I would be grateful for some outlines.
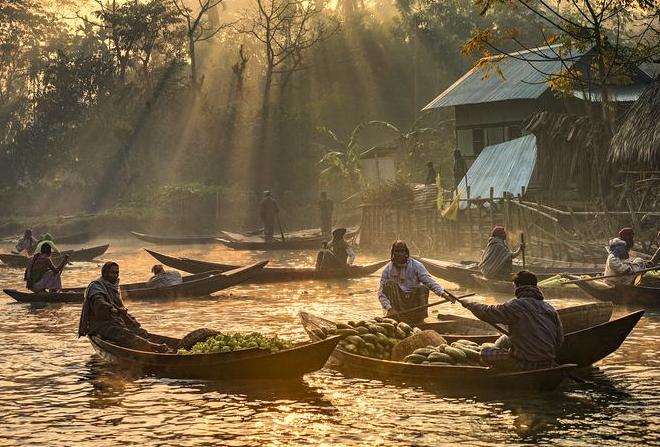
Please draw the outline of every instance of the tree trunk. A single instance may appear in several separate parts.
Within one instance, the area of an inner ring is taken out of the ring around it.
[[[195,88],[197,87],[197,72],[196,59],[195,44],[193,36],[189,34],[189,53],[191,64],[191,77],[192,83]]]

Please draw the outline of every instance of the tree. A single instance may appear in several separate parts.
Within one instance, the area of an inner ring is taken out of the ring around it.
[[[560,61],[563,68],[559,73],[545,73],[552,88],[561,94],[577,89],[583,90],[587,99],[595,91],[600,91],[601,119],[611,126],[613,118],[610,91],[611,87],[629,82],[640,63],[657,58],[660,54],[660,42],[657,31],[660,10],[656,1],[614,0],[605,1],[595,0],[573,0],[555,3],[544,0],[474,0],[481,9],[481,15],[504,8],[530,12],[542,20],[545,26],[539,29],[538,38],[551,52],[535,51],[519,39],[518,28],[496,29],[478,29],[464,47],[465,54],[479,53],[487,57],[494,52],[531,62],[542,61]],[[514,44],[519,48],[528,52],[522,55],[502,50],[502,44]],[[577,55],[589,53],[589,64],[585,66],[576,65]],[[497,57],[493,63],[483,64],[484,70],[496,70]],[[538,63],[534,66],[538,71]]]
[[[231,25],[229,24],[222,24],[212,25],[209,21],[208,16],[210,11],[218,11],[214,9],[222,4],[225,0],[197,0],[198,8],[194,9],[186,5],[184,0],[171,0],[179,15],[183,20],[187,29],[186,34],[188,41],[188,52],[190,60],[191,78],[193,85],[197,85],[198,77],[196,47],[197,43],[208,40],[212,38],[223,29]]]

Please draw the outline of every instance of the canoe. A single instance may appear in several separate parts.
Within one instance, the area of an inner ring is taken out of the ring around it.
[[[510,281],[507,281],[491,279],[486,278],[480,275],[475,274],[472,275],[473,287],[480,290],[484,290],[493,293],[513,295],[515,288],[514,284]],[[589,298],[589,295],[578,287],[569,286],[545,287],[539,287],[546,299],[577,298]]]
[[[598,325],[570,333],[565,333],[564,342],[557,356],[557,362],[561,364],[574,364],[581,368],[589,366],[601,360],[617,350],[622,344],[644,314],[642,310],[624,316]],[[475,319],[453,316],[448,316],[447,320],[426,323],[416,325],[422,329],[429,329],[434,330],[444,337],[449,343],[462,339],[471,340],[477,343],[494,342],[500,335],[490,325]],[[327,320],[307,314],[314,321],[324,321],[328,324],[335,324]],[[341,352],[342,354],[353,355]]]
[[[616,319],[574,332],[565,332],[564,342],[559,352],[557,362],[562,363],[572,363],[582,367],[586,367],[603,359],[615,351],[622,344],[644,314],[643,309]],[[475,319],[448,315],[441,321],[424,323],[416,325],[423,329],[432,329],[439,333],[449,342],[465,339],[478,343],[493,342],[500,336],[490,325]]]
[[[465,287],[476,287],[475,275],[482,276],[480,270],[477,268],[478,262],[474,261],[464,261],[457,263],[426,258],[416,258],[422,262],[429,272],[433,275],[461,285]],[[543,280],[561,273],[584,274],[589,274],[602,271],[597,265],[571,263],[571,266],[545,266],[541,264],[536,264],[528,265],[527,269],[533,271],[537,277],[539,281]],[[522,266],[515,266],[513,267],[522,269]]]
[[[162,377],[209,380],[220,379],[298,379],[308,373],[321,369],[341,338],[337,336],[320,341],[302,344],[274,353],[266,349],[250,349],[225,353],[192,354],[186,355],[143,352],[122,347],[93,336],[89,339],[96,353],[105,360],[131,372],[151,374]],[[179,340],[174,338],[153,336],[149,339],[155,342],[164,342],[174,348],[178,347]]]
[[[69,254],[70,258],[69,260],[73,262],[89,262],[102,255],[106,252],[109,247],[109,244],[77,250],[60,251],[60,255],[52,256],[53,263],[57,265],[61,260],[61,256],[65,254]],[[11,267],[20,268],[26,268],[31,257],[21,255],[7,254],[0,254],[0,261]]]
[[[314,268],[280,267],[267,267],[247,281],[250,283],[262,283],[285,282],[316,280],[343,279],[357,278],[367,276],[377,271],[390,261],[383,260],[369,264],[358,266],[351,266],[345,270],[318,271]],[[215,263],[185,258],[174,257],[146,249],[144,249],[151,255],[160,262],[170,267],[190,273],[197,273],[205,271],[214,270],[224,271],[229,269],[238,268],[233,265]]]
[[[620,304],[628,304],[646,306],[660,306],[660,287],[654,287],[642,285],[638,286],[621,284],[613,285],[608,284],[602,281],[584,281],[575,284],[583,291],[591,296],[600,300],[609,301]]]
[[[234,241],[221,238],[216,238],[217,241],[227,247],[237,250],[293,250],[316,249],[320,249],[323,241],[329,241],[329,237],[321,236],[320,237],[307,239],[289,240],[282,241],[281,239],[275,239],[271,242],[259,241]]]
[[[315,240],[322,241],[328,241],[332,239],[332,235],[322,235],[320,229],[304,229],[284,233],[284,237],[286,241]],[[229,241],[242,242],[264,242],[263,233],[263,229],[259,230],[256,230],[245,233],[240,233],[223,230],[218,237]],[[359,231],[359,227],[351,227],[347,229],[346,237],[351,238]],[[275,234],[274,238],[281,241],[281,235]]]
[[[415,384],[420,383],[476,388],[510,389],[523,390],[550,391],[556,388],[567,375],[575,369],[575,365],[567,364],[552,368],[527,371],[503,373],[495,371],[491,368],[480,366],[413,364],[395,361],[376,359],[347,352],[340,349],[334,349],[327,366],[352,374],[386,380],[394,379]],[[301,323],[312,341],[320,340],[313,330],[322,327],[334,327],[334,323],[305,312],[300,312]]]
[[[122,297],[129,300],[166,300],[170,299],[203,297],[245,281],[261,270],[268,261],[264,261],[256,264],[236,269],[225,273],[211,272],[185,277],[182,284],[159,288],[147,287],[145,283],[128,284],[121,287]],[[44,292],[37,293],[29,292],[23,292],[12,289],[2,290],[17,301],[27,303],[61,303],[68,302],[83,303],[84,288],[80,288],[65,289],[61,292],[54,293]]]
[[[200,244],[217,243],[216,239],[218,235],[168,235],[166,236],[149,234],[131,231],[131,234],[137,238],[143,241],[155,244],[166,245]]]

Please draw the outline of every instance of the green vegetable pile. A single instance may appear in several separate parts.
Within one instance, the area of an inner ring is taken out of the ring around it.
[[[417,349],[411,354],[404,358],[404,362],[416,364],[451,365],[457,364],[472,365],[482,365],[480,354],[481,349],[487,347],[491,348],[495,346],[493,343],[485,343],[481,345],[468,340],[459,340],[448,345],[430,346]]]
[[[256,332],[248,334],[242,334],[238,333],[230,334],[219,334],[209,338],[202,342],[197,343],[189,350],[179,349],[177,354],[191,354],[212,353],[237,351],[245,349],[256,348],[270,349],[274,353],[291,347],[291,343],[276,337],[271,338]]]
[[[539,287],[570,287],[577,288],[576,284],[564,284],[565,282],[571,280],[560,275],[555,275],[537,283]]]
[[[325,338],[332,335],[344,335],[345,337],[338,345],[338,349],[351,353],[379,359],[390,359],[392,347],[400,341],[415,333],[422,332],[419,328],[412,328],[406,323],[387,318],[376,317],[372,320],[352,321],[347,324],[340,323],[334,328],[328,328],[324,327],[312,330],[320,338]]]

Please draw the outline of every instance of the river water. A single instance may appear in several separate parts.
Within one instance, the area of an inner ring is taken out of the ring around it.
[[[99,360],[88,341],[76,337],[80,304],[37,306],[18,304],[4,294],[0,299],[0,445],[158,445],[169,446],[208,445],[494,445],[660,445],[660,312],[648,311],[620,349],[602,362],[589,384],[564,384],[555,392],[538,394],[488,393],[412,387],[346,376],[326,368],[295,382],[205,382],[129,376]],[[258,331],[296,341],[307,339],[296,314],[301,309],[339,321],[381,315],[374,291],[379,274],[366,278],[348,281],[236,286],[206,299],[169,302],[126,302],[130,310],[150,332],[179,336],[200,326],[226,331]],[[235,264],[267,259],[274,265],[313,265],[314,252],[237,252],[218,246],[177,246],[161,248],[162,252]],[[119,261],[123,283],[146,280],[155,261],[132,240],[113,240],[104,258]],[[99,275],[100,263],[77,263],[64,271],[64,286],[83,285]],[[1,287],[22,287],[22,271],[2,267],[0,271]],[[441,310],[468,316],[462,308],[449,305]],[[494,303],[505,299],[478,295],[475,299]],[[636,309],[616,307],[615,317]],[[375,256],[359,255],[358,262],[377,260]],[[560,306],[588,301],[566,300]],[[5,253],[12,247],[2,244],[0,250]]]

